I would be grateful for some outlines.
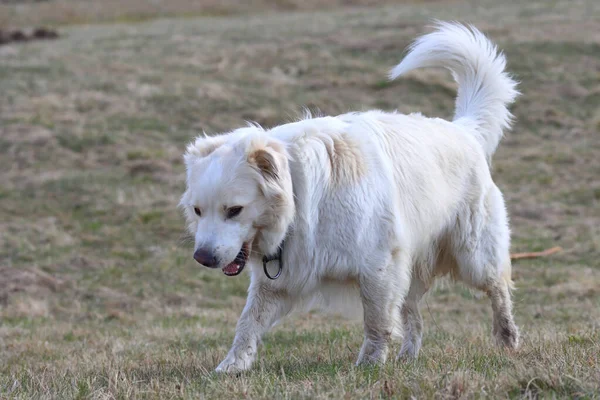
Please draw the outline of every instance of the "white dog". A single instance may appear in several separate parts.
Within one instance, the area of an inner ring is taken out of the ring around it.
[[[237,275],[249,264],[251,277],[247,303],[238,322],[233,346],[216,371],[241,371],[251,367],[262,335],[277,321],[299,306],[313,305],[315,299],[327,305],[356,296],[363,305],[354,310],[364,316],[364,341],[356,364],[385,362],[388,351],[388,344],[397,327],[403,329],[403,343],[398,357],[416,357],[421,344],[422,324],[418,303],[437,276],[449,275],[487,293],[493,308],[493,334],[500,344],[512,349],[518,345],[518,331],[512,316],[510,290],[509,226],[502,194],[490,177],[489,162],[505,130],[509,127],[511,115],[507,107],[517,97],[516,83],[504,72],[505,58],[480,31],[453,23],[438,23],[434,32],[417,39],[402,62],[390,72],[391,80],[418,67],[445,67],[451,70],[459,86],[454,121],[378,111],[345,114],[336,117],[308,118],[267,130],[252,125],[221,136],[197,138],[186,151],[187,188],[180,202],[195,240],[195,260],[206,267],[221,269],[226,276]]]

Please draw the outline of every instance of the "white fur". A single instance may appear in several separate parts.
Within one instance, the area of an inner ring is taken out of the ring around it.
[[[251,281],[247,303],[238,323],[233,346],[217,371],[239,371],[251,367],[262,334],[281,318],[299,306],[352,304],[352,298],[363,304],[349,311],[364,318],[365,338],[357,363],[385,362],[389,339],[397,328],[403,326],[404,342],[399,356],[417,356],[420,346],[422,325],[417,303],[437,276],[448,274],[488,293],[494,312],[494,336],[507,347],[517,346],[518,333],[512,318],[510,296],[509,228],[502,195],[490,176],[488,162],[511,118],[506,106],[517,96],[516,85],[504,71],[505,60],[479,31],[458,24],[438,23],[436,31],[417,40],[402,63],[392,70],[392,79],[411,69],[427,66],[443,66],[451,69],[459,84],[456,116],[453,122],[421,116],[373,111],[318,118],[308,118],[267,130],[254,125],[214,138],[201,137],[188,147],[186,163],[188,173],[187,188],[181,203],[198,246],[208,245],[218,252],[222,267],[233,260],[244,241],[253,243],[250,259]],[[274,253],[285,236],[282,277],[272,282],[263,274],[261,255]],[[222,210],[235,204],[246,207],[237,220],[224,218]],[[202,217],[195,217],[191,207],[203,208]]]

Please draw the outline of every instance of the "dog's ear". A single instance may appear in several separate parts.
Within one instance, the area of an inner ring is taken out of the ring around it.
[[[276,159],[274,154],[266,148],[260,148],[255,150],[249,154],[248,160],[250,164],[255,166],[261,173],[265,179],[274,180],[278,179],[278,168]]]
[[[263,135],[256,135],[248,139],[245,145],[246,159],[249,166],[259,175],[258,184],[268,205],[267,209],[256,223],[261,227],[260,232],[256,239],[257,246],[263,254],[273,254],[278,248],[284,238],[289,226],[293,221],[295,213],[295,207],[293,193],[292,177],[290,171],[290,155],[287,149],[286,144],[274,138]]]
[[[261,141],[256,140],[251,142],[247,151],[247,157],[248,163],[257,169],[266,181],[275,181],[279,179],[282,172],[286,167],[287,154],[285,148],[281,143],[273,141]]]

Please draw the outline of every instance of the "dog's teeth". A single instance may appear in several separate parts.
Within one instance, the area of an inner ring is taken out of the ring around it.
[[[241,265],[231,263],[233,264],[227,265],[227,266],[223,268],[223,273],[230,276],[233,275],[235,275],[240,272],[241,268]]]

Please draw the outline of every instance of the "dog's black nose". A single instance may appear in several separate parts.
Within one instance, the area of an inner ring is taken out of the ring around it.
[[[194,259],[199,263],[205,266],[210,268],[214,268],[217,266],[218,262],[217,258],[212,251],[200,248],[195,251],[194,255]]]

